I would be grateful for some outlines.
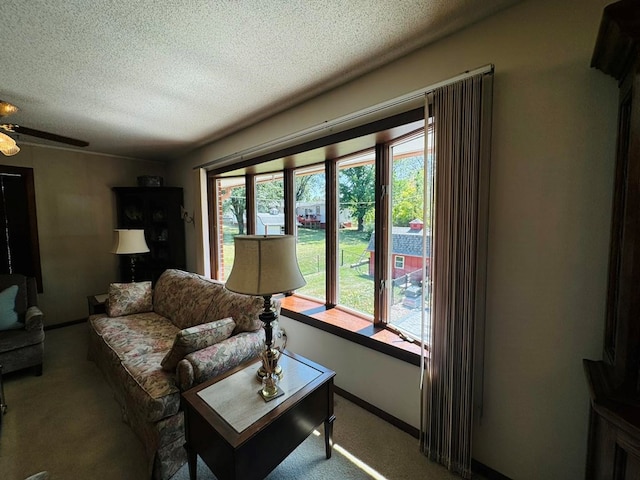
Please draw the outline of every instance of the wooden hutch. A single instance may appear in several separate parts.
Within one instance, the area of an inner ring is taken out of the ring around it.
[[[185,269],[186,265],[184,224],[181,214],[181,207],[183,203],[183,189],[176,187],[113,187],[116,197],[118,228],[131,229],[144,229],[146,242],[150,249],[149,253],[136,255],[136,281],[151,280],[154,284],[160,275],[168,268]],[[127,281],[130,277],[130,259],[123,255],[120,261],[120,269],[122,281]]]
[[[592,66],[615,78],[620,87],[617,150],[611,234],[603,358],[599,361],[583,360],[591,397],[586,475],[586,479],[640,479],[640,0],[623,0],[607,6],[604,11],[592,60]]]

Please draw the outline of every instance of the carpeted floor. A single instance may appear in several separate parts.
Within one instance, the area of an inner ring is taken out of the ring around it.
[[[46,331],[44,375],[36,378],[29,371],[5,375],[4,384],[8,411],[4,417],[0,439],[0,480],[23,480],[28,476],[43,470],[49,471],[52,480],[67,480],[99,478],[103,480],[146,480],[142,446],[135,435],[121,419],[119,408],[100,372],[94,364],[86,359],[87,340],[85,324]],[[405,479],[452,480],[457,478],[419,453],[417,440],[341,397],[336,396],[334,434],[335,448],[331,460],[325,460],[323,435],[312,435],[269,475],[269,480],[380,479]],[[199,461],[198,478],[204,480],[216,480],[205,464]],[[188,470],[185,464],[171,480],[188,480]]]

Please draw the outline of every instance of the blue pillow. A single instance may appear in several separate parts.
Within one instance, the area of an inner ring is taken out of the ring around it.
[[[23,328],[24,325],[18,321],[18,316],[15,310],[15,300],[18,290],[18,285],[14,285],[0,292],[0,330],[5,330]]]

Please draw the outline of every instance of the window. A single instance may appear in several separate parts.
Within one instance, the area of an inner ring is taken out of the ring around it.
[[[297,256],[299,266],[307,284],[296,292],[324,302],[326,298],[326,242],[327,220],[326,189],[326,182],[324,165],[319,165],[296,170],[295,175],[295,232],[297,239]]]
[[[239,234],[237,215],[230,202],[236,198],[241,201],[242,212],[246,214],[247,233],[266,234],[290,233],[296,236],[298,262],[307,284],[294,294],[325,304],[325,309],[339,308],[379,327],[389,326],[404,332],[406,337],[419,338],[420,313],[425,304],[422,294],[415,295],[424,281],[423,242],[423,219],[424,133],[424,108],[406,113],[395,120],[398,124],[373,135],[339,141],[324,148],[316,148],[287,156],[286,161],[270,158],[262,162],[208,173],[218,184],[218,201],[222,207],[211,209],[225,217],[225,222],[213,221],[212,238],[219,238],[222,230],[222,248],[217,250],[224,268],[218,278],[224,280],[232,264],[231,243],[234,235]],[[417,243],[409,245],[400,237],[395,239],[391,232],[397,228],[411,231],[410,238],[418,239]],[[411,330],[407,327],[411,323],[418,326]],[[385,204],[379,200],[384,197],[389,198]],[[384,231],[388,238],[379,237]],[[400,250],[392,250],[394,243]],[[255,231],[250,230],[255,221]]]
[[[461,282],[449,272],[461,273],[448,263],[453,256],[447,252],[460,253],[481,276],[486,272],[486,221],[488,217],[488,182],[493,66],[489,65],[457,77],[442,85],[409,94],[332,121],[212,161],[199,167],[212,167],[210,178],[245,176],[247,186],[259,175],[283,175],[284,233],[298,235],[298,255],[308,283],[312,276],[325,281],[324,307],[297,296],[287,299],[288,311],[303,321],[361,343],[360,337],[386,337],[386,346],[395,353],[398,337],[388,330],[402,333],[401,338],[421,338],[432,329],[427,323],[433,317],[441,323],[447,321],[446,309],[431,312],[431,292],[446,306],[450,300],[448,293],[453,292],[462,298],[477,298],[466,291],[473,289],[468,277]],[[318,165],[324,165],[325,201],[305,204],[295,197],[297,185]],[[323,274],[321,257],[309,249],[316,238],[310,232],[323,208],[325,217],[324,234],[316,251],[325,250]],[[433,284],[431,257],[439,252],[439,263],[446,265],[437,284]],[[448,222],[459,214],[461,225],[478,229],[479,235],[456,235],[463,230]],[[432,220],[439,219],[438,249],[433,247]],[[479,306],[484,302],[484,285],[478,282],[475,287]],[[436,169],[432,152],[435,146],[443,163]],[[437,204],[440,215],[433,217],[435,193],[441,200]],[[435,171],[440,172],[441,188],[435,189]],[[443,346],[442,338],[434,334],[433,345]],[[321,300],[322,293],[307,291],[308,295]],[[433,139],[433,123],[424,123],[436,121],[437,143]],[[257,195],[252,186],[247,192],[247,197]],[[476,204],[466,200],[470,191]],[[451,115],[445,106],[450,106],[457,114]],[[456,203],[470,207],[461,210]],[[256,217],[249,212],[249,222]]]
[[[284,234],[284,194],[283,173],[269,175],[256,177],[255,195],[256,199],[256,225],[255,234],[262,235]]]
[[[338,162],[338,197],[339,201],[338,212],[338,256],[335,260],[338,265],[338,292],[337,303],[357,312],[372,316],[374,312],[374,285],[375,267],[373,261],[374,246],[371,240],[374,229],[375,217],[375,151],[371,150],[353,157],[349,157]]]
[[[0,166],[0,226],[2,233],[0,237],[0,273],[17,273],[36,278],[39,293],[43,291],[36,212],[33,169],[9,166]]]
[[[413,338],[420,339],[423,313],[420,309],[424,309],[425,317],[429,317],[429,299],[423,288],[423,281],[429,282],[430,255],[428,250],[431,224],[428,214],[432,208],[425,208],[424,186],[426,158],[429,166],[433,156],[424,156],[425,142],[424,131],[418,134],[404,138],[390,145],[391,170],[389,231],[391,232],[390,249],[389,253],[393,259],[391,275],[391,295],[387,317],[388,323]],[[428,169],[428,174],[432,174],[432,169]]]
[[[231,178],[217,179],[215,185],[215,195],[216,199],[215,218],[217,235],[213,236],[216,254],[212,256],[216,261],[216,268],[212,267],[212,271],[217,272],[216,277],[222,280],[226,279],[230,273],[233,263],[235,250],[233,236],[246,234],[246,202],[245,177],[233,177]]]

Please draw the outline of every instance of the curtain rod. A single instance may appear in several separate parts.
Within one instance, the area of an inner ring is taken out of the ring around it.
[[[194,169],[220,168],[295,145],[316,139],[329,134],[349,128],[366,124],[377,119],[377,114],[385,113],[382,117],[390,116],[402,107],[402,111],[409,110],[413,103],[424,98],[424,96],[438,88],[454,83],[479,74],[492,74],[494,70],[494,64],[489,64],[460,74],[451,78],[382,103],[367,108],[309,128],[230,154],[194,167]]]

